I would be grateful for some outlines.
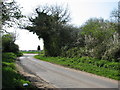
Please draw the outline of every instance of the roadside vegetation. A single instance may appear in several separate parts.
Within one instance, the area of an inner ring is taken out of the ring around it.
[[[62,65],[65,66],[73,68],[92,73],[110,78],[117,80],[120,80],[120,73],[119,75],[120,65],[119,63],[120,59],[120,24],[118,21],[120,18],[120,12],[116,9],[117,10],[112,11],[110,20],[105,20],[102,18],[91,18],[84,23],[84,24],[79,27],[74,27],[76,26],[69,24],[70,18],[70,14],[68,9],[61,6],[54,5],[49,6],[49,5],[45,6],[41,6],[35,9],[33,16],[29,17],[29,22],[23,25],[22,26],[21,20],[19,24],[18,20],[24,17],[21,13],[21,11],[15,1],[8,2],[4,1],[2,4],[3,11],[2,12],[2,22],[3,26],[7,27],[18,26],[23,29],[26,29],[31,32],[35,33],[38,37],[39,39],[42,38],[44,42],[44,52],[40,55],[35,56],[35,58]],[[3,27],[0,32],[2,32],[3,33],[2,38],[2,49],[3,55],[2,59],[3,59],[2,63],[3,67],[2,73],[3,79],[3,88],[7,88],[9,87],[13,88],[18,87],[24,88],[21,84],[26,83],[30,84],[30,82],[26,81],[23,77],[16,72],[15,65],[15,60],[17,56],[21,56],[22,54],[23,53],[38,53],[37,51],[35,52],[31,51],[25,52],[23,51],[22,53],[19,51],[19,47],[16,43],[15,45],[16,36],[15,34],[7,32]]]
[[[91,73],[102,76],[113,79],[118,80],[120,80],[120,72],[119,74],[120,66],[119,68],[120,64],[120,63],[112,61],[112,62],[105,60],[101,60],[93,58],[87,57],[75,58],[59,57],[60,56],[56,57],[47,57],[41,54],[42,55],[36,55],[35,58],[45,61],[61,65],[67,67],[73,68],[79,70]]]
[[[23,55],[19,50],[19,46],[16,44],[15,43],[16,38],[14,33],[6,33],[8,34],[4,34],[2,37],[2,51],[3,53],[8,52],[12,52],[13,53],[18,57]]]
[[[18,73],[16,68],[15,63],[17,59],[17,57],[19,57],[23,55],[19,50],[19,46],[16,44],[15,43],[15,38],[13,33],[7,33],[6,35],[5,33],[2,37],[2,47],[3,45],[2,50],[2,88],[3,90],[6,89],[12,88],[12,90],[22,89],[25,90],[28,88],[36,89],[35,88],[35,87],[31,85],[32,84],[23,77],[23,76]],[[27,82],[28,86],[24,87],[23,84],[26,84]]]
[[[54,6],[49,6],[39,7],[35,9],[35,15],[37,16],[31,16],[29,19],[29,21],[33,24],[24,26],[24,28],[30,31],[31,32],[36,33],[36,35],[40,38],[38,39],[43,38],[44,44],[45,57],[46,56],[50,56],[54,57],[59,56],[74,58],[75,57],[81,57],[86,56],[99,59],[100,60],[114,61],[119,62],[120,58],[120,35],[119,26],[120,26],[116,19],[118,19],[120,14],[119,13],[117,9],[113,11],[112,11],[110,20],[105,20],[102,18],[91,18],[87,20],[84,24],[79,27],[74,27],[73,25],[69,24],[70,16],[69,10],[60,6],[56,6],[52,5]]]
[[[2,49],[0,49],[1,52],[0,53],[2,53],[2,90],[22,90],[20,89],[25,90],[27,90],[29,88],[35,89],[34,88],[29,81],[26,80],[25,77],[24,78],[21,74],[20,75],[17,71],[15,64],[17,57],[24,55],[19,51],[19,47],[15,42],[17,38],[17,37],[16,33],[11,33],[7,31],[4,27],[4,26],[8,28],[8,27],[12,27],[15,24],[16,27],[18,23],[17,24],[18,19],[22,18],[24,16],[21,13],[21,12],[15,1],[12,1],[8,2],[10,1],[6,2],[8,1],[3,1],[2,3],[1,1],[2,10],[3,8],[2,13],[2,26],[3,24],[2,30],[0,27],[0,33],[2,33],[1,36],[0,46],[2,46]],[[24,84],[26,83],[29,85],[24,87],[23,84]]]
[[[34,88],[29,81],[26,80],[23,76],[18,73],[15,66],[15,62],[17,57],[14,53],[9,53],[11,52],[7,53],[2,53],[2,88],[3,90],[6,89],[12,88],[12,90],[22,89],[23,90],[27,90],[25,89],[30,88],[34,89]],[[27,86],[24,87],[23,84],[25,84],[26,83],[29,85]]]
[[[70,16],[69,12],[67,8],[65,9],[60,6],[46,6],[42,7],[35,8],[35,12],[36,16],[32,17],[32,15],[29,19],[29,21],[33,24],[25,26],[24,28],[36,34],[39,38],[43,38],[44,42],[44,56],[35,56],[35,58],[62,65],[70,67],[84,71],[107,77],[113,79],[120,80],[119,76],[120,76],[119,72],[120,50],[120,37],[119,24],[116,19],[119,19],[120,15],[117,9],[113,11],[112,11],[111,15],[110,20],[105,20],[102,18],[91,18],[87,20],[84,24],[79,27],[75,27],[69,23]]]

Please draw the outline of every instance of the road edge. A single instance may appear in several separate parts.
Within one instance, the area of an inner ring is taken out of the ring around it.
[[[47,82],[33,73],[30,72],[20,64],[20,60],[18,59],[15,64],[17,72],[19,73],[23,76],[29,81],[30,81],[32,85],[38,88],[44,88],[42,89],[47,88],[45,89],[50,88],[56,88],[56,87]]]

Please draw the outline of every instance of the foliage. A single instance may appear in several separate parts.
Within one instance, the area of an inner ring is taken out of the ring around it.
[[[14,62],[17,57],[14,53],[3,53],[2,56],[2,61],[12,63],[10,62]]]
[[[19,51],[19,52],[16,53],[17,58],[18,57],[23,56],[23,53]]]
[[[2,51],[5,52],[12,52],[18,54],[19,52],[19,46],[14,43],[15,42],[15,38],[14,35],[10,34],[6,34],[2,36]]]
[[[20,88],[24,90],[26,90],[28,88],[33,88],[33,87],[28,80],[27,82],[24,77],[17,73],[15,66],[15,62],[14,64],[16,57],[17,56],[13,53],[2,53],[2,88],[4,89],[8,88],[12,88],[12,90],[20,89]],[[27,87],[23,87],[24,82],[25,83],[28,83],[30,85]]]
[[[92,18],[86,21],[86,23],[84,24],[79,28],[72,26],[74,25],[70,25],[67,23],[69,20],[69,14],[67,9],[63,9],[62,7],[58,6],[44,6],[46,7],[42,7],[36,8],[35,12],[36,12],[35,16],[30,18],[29,19],[32,24],[28,26],[24,27],[27,29],[31,32],[35,33],[40,37],[38,38],[43,38],[44,42],[45,55],[48,56],[52,56],[57,57],[55,56],[74,57],[79,57],[86,56],[95,58],[103,60],[111,61],[115,60],[113,61],[119,62],[120,58],[119,53],[120,55],[120,36],[118,27],[120,23],[107,20],[105,20],[102,18]],[[118,10],[112,12],[112,16],[115,17],[119,18],[118,14],[119,14]]]
[[[57,56],[74,57],[78,57],[87,56],[96,58],[101,59],[105,59],[111,61],[114,59],[115,61],[119,61],[120,47],[120,38],[116,22],[112,22],[101,18],[93,18],[89,19],[86,23],[79,28],[73,27],[72,25],[68,25],[67,22],[69,18],[69,13],[68,15],[67,9],[65,10],[58,6],[50,6],[52,7],[47,6],[45,7],[36,9],[36,16],[32,18],[30,18],[30,20],[32,23],[33,24],[25,28],[34,33],[35,33],[40,37],[38,38],[43,38],[44,42],[45,55],[48,56]]]
[[[60,57],[61,56],[57,57],[46,57],[42,55],[36,55],[35,58],[46,61],[53,63],[59,64],[65,66],[72,68],[78,69],[79,70],[84,71],[95,74],[102,76],[103,76],[117,80],[120,80],[119,75],[120,75],[119,72],[120,67],[119,66],[120,64],[117,62],[110,62],[105,60],[101,60],[93,58],[87,57],[76,58],[74,57],[75,58]]]
[[[76,39],[78,38],[79,29],[78,28],[71,25],[65,25],[62,29],[61,27],[60,34],[60,42],[63,49],[65,45],[65,48],[69,49],[70,48],[75,46]]]
[[[114,10],[111,12],[111,17],[114,22],[119,22],[120,18],[120,15],[119,8]],[[120,8],[120,4],[119,2],[119,6]]]
[[[20,8],[14,0],[10,1],[11,0],[9,0],[1,2],[2,12],[2,23],[3,25],[8,24],[10,26],[14,23],[16,23],[16,19],[17,20],[23,17],[23,15],[21,13]]]
[[[91,19],[89,19],[80,29],[80,31],[76,39],[77,39],[74,45],[74,47],[72,47],[67,50],[63,49],[63,51],[62,56],[69,57],[76,57],[87,56],[96,58],[101,59],[105,59],[111,61],[112,61],[113,58],[115,61],[119,61],[120,55],[119,57],[120,49],[120,37],[118,31],[117,33],[116,25],[112,22],[101,19],[93,18]]]
[[[61,53],[61,48],[67,44],[68,46],[70,42],[70,40],[73,41],[72,33],[73,35],[73,29],[76,29],[73,26],[67,25],[67,23],[69,20],[69,14],[67,9],[63,9],[62,7],[58,6],[46,6],[42,8],[41,7],[36,9],[36,14],[37,14],[34,18],[30,18],[30,22],[32,22],[32,25],[31,26],[27,26],[26,29],[27,29],[31,32],[35,33],[40,37],[38,38],[43,38],[44,42],[45,55],[48,56],[59,56]]]

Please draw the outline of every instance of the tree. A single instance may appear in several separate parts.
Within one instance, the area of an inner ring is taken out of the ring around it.
[[[4,1],[0,3],[2,10],[2,15],[1,13],[2,17],[1,15],[2,19],[1,22],[2,20],[2,25],[4,26],[11,27],[15,24],[20,24],[16,22],[19,20],[18,19],[25,17],[21,14],[21,12],[20,8],[14,0],[10,1],[12,0],[4,0]],[[6,29],[2,30],[5,31],[5,30]]]
[[[2,51],[5,52],[9,52],[18,53],[19,51],[19,46],[14,43],[15,41],[15,36],[14,38],[13,34],[6,34],[2,36]]]
[[[113,10],[111,13],[111,17],[110,15],[112,21],[112,25],[113,23],[116,29],[120,36],[120,0],[118,3],[118,8]]]
[[[31,32],[35,33],[40,37],[38,38],[43,38],[44,42],[45,55],[48,56],[56,56],[60,55],[61,50],[60,35],[61,31],[66,24],[69,20],[69,14],[67,10],[68,9],[63,9],[62,7],[58,6],[49,6],[51,7],[46,6],[42,8],[36,8],[36,14],[38,15],[33,18],[32,17],[29,19],[32,23],[32,25],[31,26],[27,26],[26,29],[27,29]]]
[[[118,9],[113,10],[111,13],[111,17],[114,22],[120,22],[120,10],[119,12],[120,7],[120,3],[119,1],[118,8]]]
[[[86,50],[85,52],[87,56],[93,57],[101,59],[106,59],[108,60],[117,59],[115,60],[119,59],[114,56],[117,55],[118,55],[120,47],[120,38],[114,23],[112,23],[109,21],[103,19],[99,19],[95,18],[93,19],[89,19],[84,26],[81,27],[82,31],[81,30],[80,35],[83,35],[84,36],[84,40],[85,46],[84,46]]]

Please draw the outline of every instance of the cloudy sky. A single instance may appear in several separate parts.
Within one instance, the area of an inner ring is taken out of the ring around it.
[[[85,23],[85,21],[89,19],[90,18],[95,17],[99,18],[101,17],[105,19],[110,19],[110,15],[111,11],[112,11],[118,7],[118,1],[120,0],[14,0],[21,6],[19,7],[23,7],[22,9],[22,13],[27,16],[31,16],[35,8],[39,6],[49,5],[53,5],[58,4],[56,5],[64,6],[68,5],[69,10],[71,15],[71,24],[75,24],[74,25],[79,27],[81,25]],[[42,40],[38,40],[37,36],[31,32],[29,32],[26,30],[15,29],[19,35],[18,39],[16,40],[16,44],[18,44],[21,50],[36,50],[38,45],[42,46],[41,47],[42,50],[43,48],[43,42]]]

